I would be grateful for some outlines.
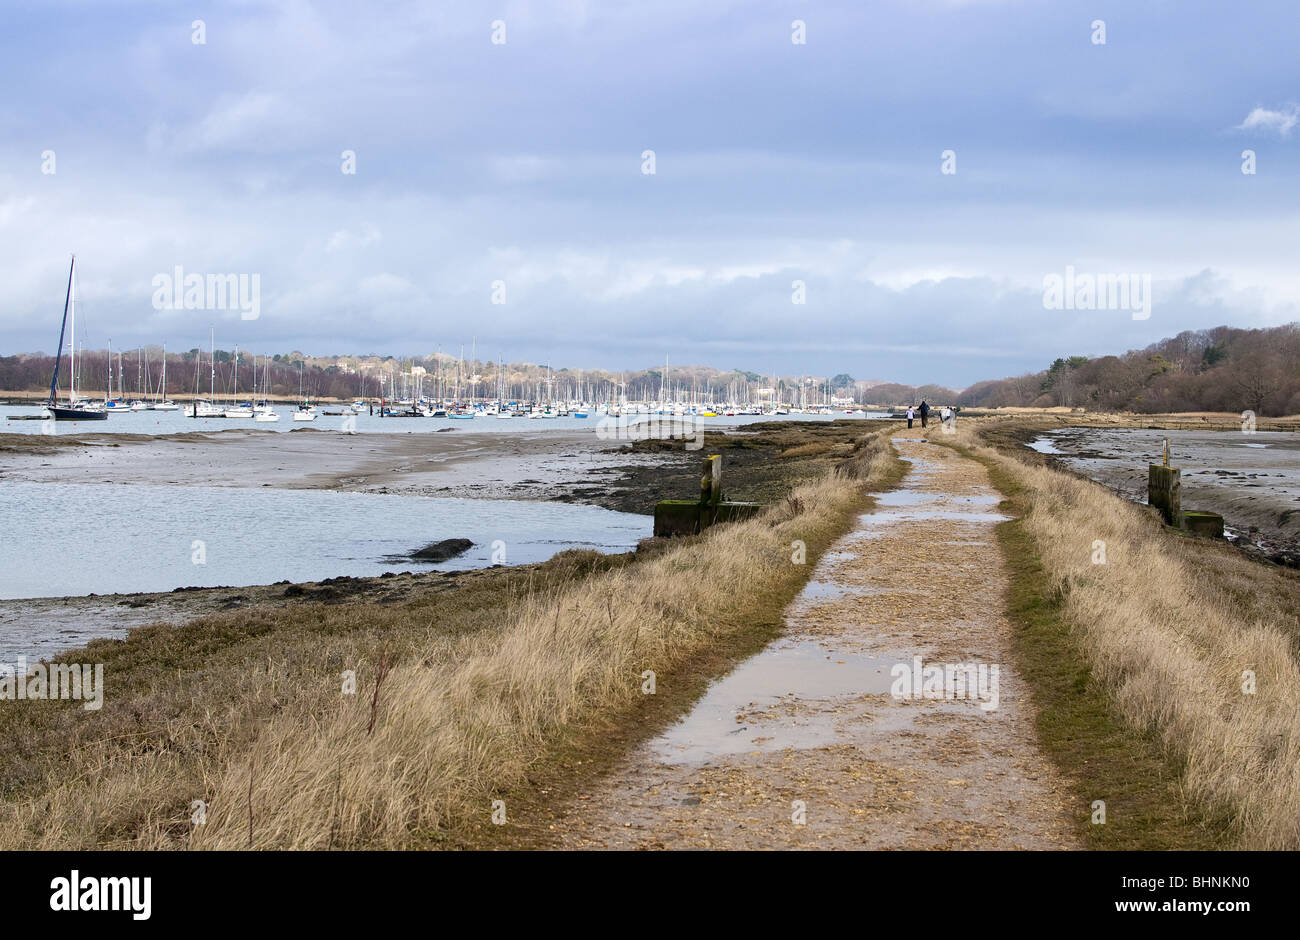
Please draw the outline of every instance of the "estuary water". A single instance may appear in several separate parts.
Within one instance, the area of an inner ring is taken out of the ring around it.
[[[388,571],[455,570],[540,562],[569,547],[611,552],[628,551],[652,531],[652,517],[558,502],[403,496],[334,491],[6,481],[0,493],[0,599],[169,591],[184,586],[243,586],[281,581],[312,581],[335,576],[373,576]],[[455,559],[434,565],[389,559],[447,538],[469,538],[475,546]]]
[[[357,433],[429,433],[441,430],[464,429],[505,433],[588,430],[596,432],[604,415],[593,412],[587,418],[563,417],[540,419],[517,417],[505,419],[485,415],[469,419],[444,418],[382,418],[364,411],[354,416],[319,414],[313,422],[294,422],[291,415],[297,408],[282,405],[274,408],[280,419],[275,422],[258,423],[251,419],[192,418],[183,410],[168,412],[153,411],[110,413],[106,421],[45,422],[29,419],[42,413],[41,407],[26,405],[0,405],[0,433],[78,435],[109,433],[166,434],[228,430],[262,430],[278,432],[312,429],[327,431],[351,430]],[[697,418],[703,427],[737,427],[767,421],[829,421],[839,419],[876,419],[889,417],[886,413],[844,414],[842,409],[833,415],[807,414]],[[627,414],[626,423],[684,420],[680,417],[644,414]],[[339,410],[340,405],[318,407],[318,412]]]

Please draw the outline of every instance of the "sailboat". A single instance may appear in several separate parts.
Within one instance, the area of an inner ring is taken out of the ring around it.
[[[314,421],[317,416],[316,408],[310,404],[309,399],[304,398],[299,405],[297,410],[292,414],[292,420],[296,422],[301,422]],[[299,360],[300,368],[300,398],[302,398],[303,392],[303,360]]]
[[[191,418],[202,418],[223,417],[223,411],[215,402],[215,336],[214,329],[210,327],[210,394],[208,399],[198,399],[199,363],[199,358],[196,351],[196,379],[195,398],[192,405]]]
[[[120,351],[118,357],[118,382],[119,390],[116,398],[112,396],[113,374],[113,356],[110,337],[108,344],[108,353],[107,357],[108,379],[107,390],[104,402],[105,409],[110,413],[128,413],[132,410],[124,400],[122,390],[122,372]]]
[[[175,402],[167,398],[166,371],[166,347],[164,343],[162,347],[162,375],[159,388],[159,400],[155,402],[151,405],[151,410],[164,411],[175,411],[179,409],[179,405]]]
[[[146,382],[143,376],[145,367],[143,346],[137,350],[137,382],[136,397],[129,403],[130,411],[137,412],[149,410],[152,406],[146,399],[145,391]]]
[[[227,418],[250,418],[254,416],[253,406],[251,402],[238,402],[238,380],[239,358],[238,347],[236,346],[234,352],[234,370],[233,374],[234,388],[232,395],[232,405],[224,410],[223,415]],[[254,372],[256,363],[254,358]]]
[[[264,423],[278,421],[280,416],[273,408],[269,401],[270,375],[270,369],[269,358],[264,357],[263,385],[263,391],[261,399],[256,404],[254,410],[254,421]]]
[[[75,254],[71,262],[64,310],[55,365],[50,388],[50,398],[45,407],[45,414],[57,421],[107,420],[107,409],[99,404],[80,400],[76,394],[75,347],[75,302],[74,298]],[[72,326],[69,344],[69,365],[70,383],[67,405],[58,405],[57,388],[64,335],[70,322]]]
[[[487,414],[499,419],[510,419],[512,415],[506,401],[506,392],[505,373],[503,361],[498,357],[498,370],[496,386],[496,400],[488,406]]]

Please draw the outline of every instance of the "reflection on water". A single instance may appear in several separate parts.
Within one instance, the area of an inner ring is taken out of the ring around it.
[[[151,485],[4,483],[0,497],[0,598],[169,591],[180,586],[234,586],[315,580],[339,575],[372,576],[390,570],[449,570],[537,562],[571,547],[623,552],[651,533],[652,517],[587,506],[548,502],[399,496],[308,490],[210,488]],[[476,544],[463,556],[435,565],[390,563],[383,560],[447,538],[468,538]]]
[[[666,763],[702,763],[724,755],[823,746],[835,741],[834,724],[821,715],[799,714],[782,706],[786,699],[797,701],[889,694],[892,682],[890,669],[896,662],[837,649],[817,641],[786,641],[776,642],[713,685],[687,717],[650,743],[656,758]]]
[[[1059,455],[1064,453],[1056,445],[1051,437],[1045,436],[1040,436],[1028,444],[1030,448],[1042,454]]]
[[[888,572],[850,564],[860,553],[844,548],[861,540],[878,538],[902,526],[924,520],[946,520],[955,536],[965,536],[964,546],[986,536],[991,526],[1008,518],[994,510],[1003,497],[987,486],[967,487],[958,495],[920,487],[936,474],[935,462],[925,459],[901,457],[910,467],[901,487],[875,496],[876,510],[859,516],[856,528],[820,559],[806,585],[786,613],[786,634],[713,684],[688,714],[646,745],[655,759],[667,764],[701,765],[728,755],[823,747],[854,739],[846,719],[869,714],[877,731],[897,732],[911,725],[915,711],[872,709],[872,700],[890,696],[894,680],[891,670],[900,663],[908,663],[917,650],[891,650],[878,643],[868,610],[881,596],[909,593],[913,588],[894,582]],[[805,631],[827,620],[836,628],[819,636]],[[965,703],[936,703],[937,710],[961,713]],[[846,577],[846,567],[869,583]]]

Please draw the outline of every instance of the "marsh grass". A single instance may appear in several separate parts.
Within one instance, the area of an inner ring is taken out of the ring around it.
[[[1048,748],[1093,799],[1109,800],[1106,826],[1085,825],[1086,839],[1100,847],[1147,848],[1230,847],[1292,849],[1300,847],[1300,582],[1295,572],[1256,563],[1224,544],[1192,539],[1169,529],[1143,507],[1126,502],[1099,485],[979,443],[977,436],[965,430],[955,442],[988,464],[1018,519],[1003,525],[1002,538],[1013,576],[1012,609],[1019,619],[1018,651],[1040,708],[1040,732]],[[1255,695],[1242,692],[1247,669],[1256,675]],[[1105,563],[1094,563],[1098,543],[1104,543]]]

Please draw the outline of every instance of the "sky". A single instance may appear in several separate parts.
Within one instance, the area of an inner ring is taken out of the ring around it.
[[[1043,368],[1056,356],[1116,354],[1192,328],[1269,326],[1299,320],[1300,14],[1293,3],[1178,0],[782,0],[494,0],[490,2],[46,2],[0,5],[0,354],[55,350],[71,253],[78,255],[78,338],[92,348],[166,344],[170,350],[235,345],[261,353],[420,355],[474,348],[482,358],[621,370],[687,362],[785,375],[827,375],[956,386]],[[1150,277],[1151,301],[1144,320],[1125,309],[1054,309],[1044,304],[1045,278],[1077,274]],[[187,309],[157,287],[180,266],[184,275],[257,277],[256,319],[237,308]]]

